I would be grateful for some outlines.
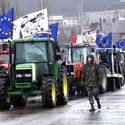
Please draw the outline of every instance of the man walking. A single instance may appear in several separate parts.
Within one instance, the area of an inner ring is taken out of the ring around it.
[[[84,67],[83,69],[82,80],[83,83],[87,90],[90,103],[91,107],[92,108],[88,111],[95,111],[94,104],[94,97],[97,102],[98,108],[99,109],[101,109],[101,105],[99,99],[99,86],[98,81],[100,77],[101,73],[99,68],[99,64],[98,66],[94,61],[94,56],[91,54],[87,56],[87,62]]]

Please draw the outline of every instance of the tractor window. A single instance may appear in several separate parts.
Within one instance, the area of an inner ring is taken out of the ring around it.
[[[47,62],[47,56],[46,47],[46,43],[44,42],[32,42],[34,43],[28,42],[30,43],[26,42],[28,43],[16,43],[16,63],[21,63],[36,62]]]
[[[86,63],[86,58],[87,56],[90,52],[89,48],[84,48],[86,47],[80,48],[79,48],[75,47],[77,48],[72,48],[73,53],[71,54],[71,48],[69,48],[68,59],[69,63],[70,61],[77,62],[81,62]],[[73,56],[73,61],[72,59],[71,55],[72,56]]]
[[[9,54],[0,54],[0,60],[3,60],[5,64],[8,64],[9,62]]]

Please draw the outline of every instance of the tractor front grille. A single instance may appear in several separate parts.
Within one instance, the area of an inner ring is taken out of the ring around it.
[[[16,70],[16,82],[18,83],[22,83],[31,82],[32,80],[32,70],[31,69],[29,70]]]

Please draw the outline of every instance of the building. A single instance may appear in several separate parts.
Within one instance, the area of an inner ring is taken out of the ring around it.
[[[106,11],[98,12],[94,12],[84,13],[86,14],[82,17],[84,17],[83,19],[85,23],[84,27],[84,29],[86,25],[87,28],[93,28],[97,30],[101,30],[102,31],[106,34],[110,32],[114,33],[113,34],[113,42],[115,42],[124,37],[125,35],[125,28],[124,30],[125,22],[125,11],[124,9],[122,10]]]

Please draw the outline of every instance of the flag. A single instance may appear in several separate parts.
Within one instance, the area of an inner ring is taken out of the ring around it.
[[[43,31],[47,31],[49,29],[48,26],[48,19],[47,8],[30,14],[24,16],[15,21],[14,22],[14,32],[13,37],[15,38],[17,36],[19,37],[20,36],[19,33],[20,33],[19,30],[21,30],[23,37],[24,38],[32,37],[36,34]]]
[[[99,34],[96,36],[96,40],[95,41],[98,46],[100,46],[100,41],[102,41],[102,38],[105,36],[101,34]]]
[[[4,13],[4,14],[0,16],[0,39],[5,39],[12,38],[13,25],[14,15],[14,8],[12,8],[6,13]]]
[[[57,38],[58,27],[58,23],[53,23],[55,24],[50,24],[49,27],[49,29],[51,33],[51,38],[53,38],[56,42]]]
[[[78,44],[83,43],[84,39],[83,35],[79,35],[75,34],[72,39],[72,44]]]
[[[116,42],[116,47],[120,49],[124,49],[125,47],[125,39],[123,39]]]
[[[77,34],[75,34],[72,39],[72,44],[75,44],[77,40]]]
[[[48,38],[49,36],[48,37],[48,32],[43,32],[36,34],[32,37],[35,38]]]
[[[111,48],[112,46],[112,33],[107,34],[109,35],[104,35],[98,34],[96,39],[96,43],[99,47],[100,48]]]
[[[55,24],[50,24],[49,27],[49,29],[51,33],[51,38],[53,38],[56,42],[57,38],[58,27],[58,23],[53,23]],[[49,37],[47,32],[40,32],[42,33],[38,33],[33,36],[33,38],[48,38]]]

